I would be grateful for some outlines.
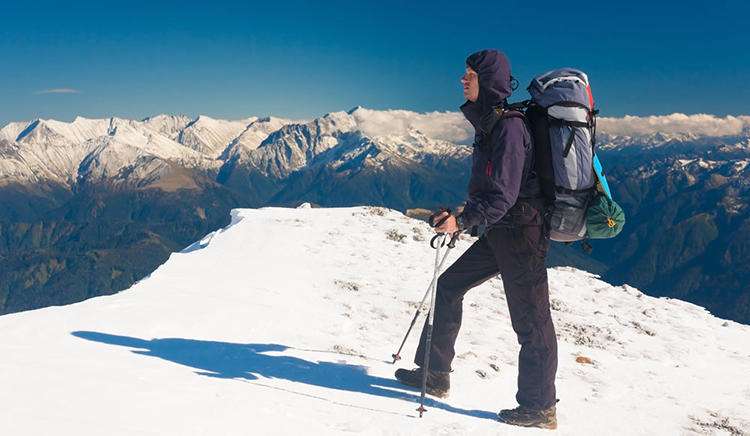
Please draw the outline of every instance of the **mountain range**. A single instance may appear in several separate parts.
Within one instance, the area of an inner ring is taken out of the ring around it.
[[[373,173],[408,170],[415,191],[430,190],[430,178],[435,171],[452,170],[450,164],[467,156],[471,150],[437,138],[429,137],[417,129],[408,129],[400,134],[371,136],[364,133],[359,121],[368,118],[374,111],[357,108],[349,112],[331,113],[308,122],[299,122],[271,117],[229,121],[200,116],[193,120],[184,116],[161,115],[138,121],[116,118],[92,120],[78,117],[69,124],[52,120],[36,120],[30,123],[11,123],[0,130],[0,186],[21,185],[53,185],[74,191],[103,186],[114,190],[156,188],[166,191],[200,188],[210,181],[234,188],[253,201],[295,201],[302,184],[323,177],[330,179],[332,174],[360,183],[369,183]],[[328,200],[345,186],[330,186],[324,194]],[[413,200],[407,192],[402,207]],[[344,192],[340,201],[350,201]],[[380,195],[373,193],[373,201]]]
[[[205,116],[159,115],[141,120],[77,118],[69,123],[52,120],[12,123],[0,129],[0,225],[0,314],[64,303],[121,290],[151,272],[173,252],[225,224],[231,208],[273,205],[293,206],[306,201],[322,206],[379,205],[401,210],[459,204],[464,200],[471,150],[472,127],[457,112],[418,113],[400,110],[380,111],[358,107],[346,112],[334,112],[308,121],[272,117],[220,120]],[[745,117],[688,116],[677,114],[665,117],[600,119],[599,150],[616,197],[626,210],[628,222],[622,234],[611,241],[595,241],[591,257],[572,247],[554,245],[549,265],[572,265],[592,271],[615,283],[633,283],[649,294],[674,296],[703,305],[719,316],[750,323],[750,293],[746,260],[750,249],[749,193],[747,179],[750,156],[750,124]]]

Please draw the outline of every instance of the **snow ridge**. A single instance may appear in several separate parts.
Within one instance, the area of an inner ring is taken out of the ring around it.
[[[63,307],[53,307],[0,317],[1,386],[14,395],[0,396],[0,434],[82,433],[91,428],[106,428],[108,434],[232,434],[250,431],[260,434],[525,434],[530,430],[505,426],[492,419],[498,409],[514,406],[518,347],[507,312],[502,281],[496,277],[472,290],[465,298],[463,327],[458,340],[448,400],[429,399],[425,419],[416,419],[417,391],[398,385],[391,376],[397,366],[409,366],[418,335],[413,333],[396,367],[389,362],[431,277],[435,253],[427,244],[432,232],[428,225],[388,209],[367,207],[319,209],[305,207],[233,210],[231,224],[175,254],[151,275],[124,292]],[[750,431],[749,327],[716,318],[702,308],[676,299],[650,297],[629,286],[611,286],[594,275],[570,268],[549,269],[552,313],[559,339],[558,403],[559,434],[704,434],[717,431],[743,435]],[[461,240],[447,262],[453,262],[474,240]]]

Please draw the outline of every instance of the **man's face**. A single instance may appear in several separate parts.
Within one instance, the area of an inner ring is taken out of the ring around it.
[[[468,101],[475,102],[477,101],[479,95],[479,91],[478,74],[474,70],[467,66],[464,74],[461,79],[461,81],[463,88],[463,92],[464,96]]]

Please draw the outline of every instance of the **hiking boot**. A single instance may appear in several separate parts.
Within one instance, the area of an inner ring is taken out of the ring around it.
[[[441,398],[447,398],[450,386],[450,372],[436,371],[429,370],[427,378],[426,392],[431,395]],[[422,385],[423,372],[421,366],[411,370],[401,369],[396,370],[395,375],[396,379],[403,384],[421,389]]]
[[[501,410],[498,414],[498,420],[507,424],[528,427],[536,427],[546,429],[557,429],[556,410],[555,406],[541,410],[528,408],[520,406],[514,409],[509,409]]]

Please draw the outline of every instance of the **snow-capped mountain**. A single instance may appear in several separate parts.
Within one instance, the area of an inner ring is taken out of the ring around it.
[[[244,131],[231,142],[220,157],[220,159],[225,160],[230,159],[240,153],[246,152],[258,148],[263,141],[272,133],[280,129],[287,124],[293,124],[294,122],[290,120],[274,117],[265,117],[258,119],[247,126]]]
[[[643,135],[632,136],[626,135],[614,135],[605,133],[598,135],[597,145],[600,150],[609,151],[635,151],[640,152],[646,149],[657,149],[672,150],[676,147],[682,151],[700,151],[708,146],[720,146],[721,148],[743,150],[750,153],[750,132],[744,132],[738,135],[716,137],[699,135],[692,133],[667,133],[657,132]]]
[[[193,121],[190,117],[183,115],[176,115],[160,114],[143,120],[144,124],[149,128],[163,134],[169,138],[175,140],[179,139],[180,132],[184,129]]]
[[[140,164],[152,167],[155,159],[162,163],[158,166],[204,171],[219,181],[240,189],[258,190],[259,179],[270,179],[270,183],[260,182],[261,191],[252,194],[268,200],[284,189],[280,181],[299,171],[320,172],[321,168],[336,173],[342,168],[351,174],[366,168],[400,168],[412,171],[415,165],[423,167],[444,159],[463,160],[469,155],[472,129],[459,113],[437,112],[422,114],[403,110],[377,111],[359,107],[347,112],[334,112],[309,121],[296,121],[272,117],[252,117],[232,121],[215,119],[202,115],[193,120],[185,116],[159,115],[141,120],[77,118],[69,123],[42,119],[27,123],[11,123],[0,130],[0,184],[51,181],[73,187],[77,182],[116,182],[129,177],[136,186],[149,186],[144,180],[159,179],[151,170],[137,168]],[[724,119],[705,115],[690,116],[675,114],[661,117],[603,118],[600,122],[599,146],[603,151],[637,150],[674,147],[699,149],[709,144],[735,150],[750,149],[750,121],[745,117],[728,117]],[[96,168],[104,168],[88,180],[92,160],[97,162]]]
[[[252,123],[258,119],[256,117],[235,121],[218,120],[201,115],[181,130],[176,140],[182,144],[204,154],[214,158],[219,157],[230,143],[240,135]]]
[[[468,123],[457,113],[418,113],[406,111],[375,111],[359,107],[347,112],[333,112],[309,121],[299,121],[270,117],[228,121],[202,116],[192,120],[184,116],[160,115],[140,121],[115,118],[95,120],[79,118],[70,123],[48,120],[37,120],[21,128],[22,123],[8,125],[3,130],[4,145],[0,147],[0,185],[55,183],[71,190],[104,186],[108,189],[166,189],[195,188],[216,182],[236,192],[251,204],[295,203],[301,192],[307,192],[310,201],[322,203],[329,199],[338,205],[366,202],[404,208],[427,197],[431,204],[454,203],[460,199],[468,169],[464,164],[470,155]],[[433,183],[439,179],[447,180],[451,187],[445,190]]]
[[[405,111],[372,111],[361,107],[348,112],[334,112],[307,122],[271,117],[254,117],[233,121],[215,119],[202,115],[193,120],[185,116],[159,115],[140,121],[115,118],[94,120],[79,117],[69,123],[52,120],[36,120],[30,123],[11,123],[0,130],[0,139],[3,143],[0,159],[0,182],[4,184],[50,181],[72,187],[78,183],[109,182],[117,184],[127,178],[135,186],[150,186],[149,180],[157,180],[162,176],[154,173],[154,161],[160,162],[158,168],[177,167],[200,170],[237,186],[250,183],[258,178],[269,178],[278,181],[299,170],[327,164],[340,167],[350,158],[367,154],[371,159],[361,159],[363,163],[377,165],[378,160],[407,163],[421,162],[437,155],[468,155],[468,149],[446,140],[441,137],[449,134],[465,136],[467,123],[461,120],[457,129],[456,114],[421,114]],[[451,120],[443,127],[436,129],[430,125],[442,120]],[[383,125],[383,117],[389,122],[402,117],[389,128]],[[435,138],[423,133],[418,127],[435,132]],[[263,194],[266,198],[276,193],[272,190]],[[150,168],[138,168],[141,164]]]
[[[385,208],[360,207],[335,209],[273,208],[233,210],[231,224],[178,252],[149,276],[124,292],[62,307],[54,307],[0,317],[0,384],[7,395],[0,396],[0,434],[17,436],[45,434],[172,435],[225,434],[526,434],[534,430],[506,426],[493,419],[497,410],[515,405],[518,345],[507,312],[502,282],[495,278],[467,293],[448,399],[428,398],[426,416],[417,419],[418,391],[397,384],[391,375],[397,366],[410,366],[418,335],[413,332],[403,352],[404,360],[395,366],[389,363],[431,278],[435,252],[428,246],[431,230],[426,224]],[[750,327],[712,317],[705,309],[675,299],[650,297],[629,286],[611,286],[594,275],[570,268],[549,269],[552,313],[559,341],[558,398],[558,434],[664,435],[669,434],[747,434],[750,430]],[[461,240],[447,262],[453,262],[473,241]]]
[[[353,111],[331,113],[306,123],[290,124],[272,133],[254,149],[246,148],[230,155],[220,170],[217,180],[221,183],[246,193],[254,199],[264,199],[280,204],[294,203],[302,192],[306,193],[306,200],[338,205],[351,204],[350,202],[383,204],[382,200],[388,198],[393,207],[405,208],[418,197],[430,197],[433,203],[453,201],[464,188],[467,169],[463,164],[470,154],[470,148],[458,141],[451,141],[440,138],[446,134],[439,131],[432,138],[419,130],[420,123],[447,121],[448,126],[454,124],[456,114],[445,113],[421,114],[404,111],[374,111],[356,107]],[[448,181],[449,189],[439,189],[434,182],[438,177]],[[383,116],[391,128],[383,127]],[[462,130],[459,140],[463,141],[466,131]],[[462,120],[462,126],[469,124]]]
[[[345,134],[356,130],[356,124],[349,114],[341,112],[327,114],[306,124],[292,124],[284,127],[270,134],[256,148],[246,149],[246,153],[236,153],[232,156],[236,161],[232,165],[244,165],[259,172],[262,176],[278,178],[282,178],[294,171],[306,166],[308,162],[320,154],[339,145],[339,138]]]
[[[21,184],[48,181],[71,187],[81,183],[116,182],[128,179],[136,183],[149,179],[158,179],[159,175],[154,173],[154,161],[161,161],[159,167],[163,168],[172,164],[180,167],[209,169],[218,167],[218,163],[211,158],[146,127],[144,122],[116,118],[92,120],[79,117],[69,124],[51,120],[36,120],[24,128],[11,143],[6,140],[0,164],[0,180],[5,184],[16,182]],[[17,129],[17,125],[5,132],[7,136]]]

